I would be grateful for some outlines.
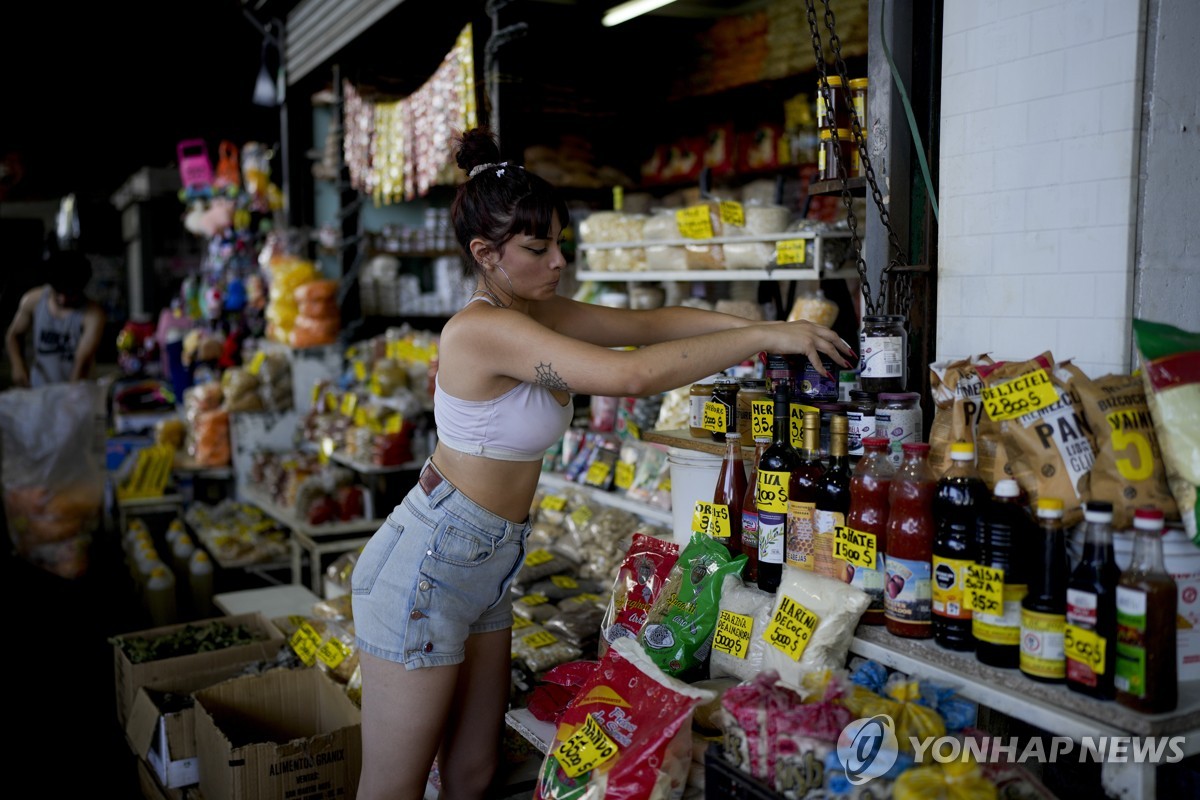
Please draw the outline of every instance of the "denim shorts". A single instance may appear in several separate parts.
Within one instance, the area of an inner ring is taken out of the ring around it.
[[[418,482],[365,545],[351,573],[352,611],[358,648],[377,657],[405,664],[408,669],[462,663],[468,635],[502,630],[513,625],[512,600],[509,589],[523,563],[529,522],[513,523],[477,505],[444,479],[429,492]],[[437,469],[428,461],[425,469]]]

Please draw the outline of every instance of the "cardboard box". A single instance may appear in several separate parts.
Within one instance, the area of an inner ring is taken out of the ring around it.
[[[231,664],[262,660],[271,661],[286,643],[279,631],[261,613],[255,612],[120,634],[117,638],[124,639],[138,637],[153,639],[179,630],[189,625],[202,625],[218,620],[232,626],[242,625],[263,636],[263,640],[222,649],[134,664],[125,655],[119,644],[113,644],[118,723],[125,729],[138,689],[150,683],[221,668]]]
[[[174,677],[142,686],[137,690],[125,728],[126,736],[132,750],[153,773],[161,787],[171,789],[197,784],[199,769],[194,737],[194,706],[190,703],[183,707],[174,701],[167,702],[170,694],[191,698],[193,692],[247,673],[259,663],[253,661],[230,665],[214,670]]]
[[[318,669],[277,669],[259,675],[235,678],[195,693],[195,739],[200,761],[200,790],[205,800],[292,800],[350,800],[356,796],[361,765],[361,713],[346,695],[344,688]]]
[[[138,772],[139,784],[142,796],[146,800],[184,800],[186,791],[182,789],[170,789],[162,785],[158,780],[152,768],[143,759],[138,759]]]

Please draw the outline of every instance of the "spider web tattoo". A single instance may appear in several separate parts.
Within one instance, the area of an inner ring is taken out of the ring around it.
[[[554,370],[551,364],[547,363],[539,363],[535,368],[537,376],[536,384],[554,390],[569,391],[568,385]]]

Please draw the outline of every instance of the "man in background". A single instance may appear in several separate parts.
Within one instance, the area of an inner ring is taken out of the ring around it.
[[[6,335],[6,346],[11,365],[12,380],[16,386],[25,387],[89,379],[104,330],[105,314],[100,305],[86,297],[85,290],[92,273],[90,261],[81,253],[66,251],[54,253],[42,264],[48,281],[45,285],[31,289],[24,294]],[[24,337],[32,331],[32,364],[27,364]]]

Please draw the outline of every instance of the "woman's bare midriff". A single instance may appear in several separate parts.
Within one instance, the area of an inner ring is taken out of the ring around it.
[[[434,450],[432,461],[442,475],[468,498],[485,509],[512,522],[520,523],[527,520],[541,474],[542,461],[504,461],[465,454],[439,445]]]

